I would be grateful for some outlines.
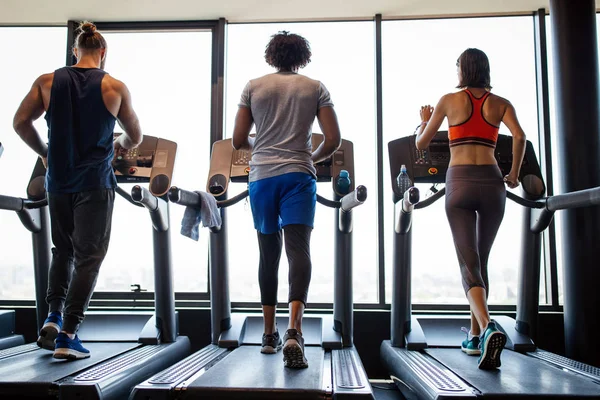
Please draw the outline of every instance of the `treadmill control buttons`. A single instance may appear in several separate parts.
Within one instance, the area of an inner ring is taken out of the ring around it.
[[[243,150],[235,150],[232,158],[234,166],[235,165],[248,165],[251,158],[251,155],[249,151]]]

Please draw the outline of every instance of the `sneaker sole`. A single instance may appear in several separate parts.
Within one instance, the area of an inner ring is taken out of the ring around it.
[[[40,331],[40,336],[38,337],[37,344],[40,348],[53,351],[55,350],[55,340],[58,335],[60,328],[57,324],[53,323],[46,323]]]
[[[73,360],[89,358],[90,357],[90,353],[85,353],[74,350],[72,349],[60,348],[55,350],[53,357],[57,359],[62,359]]]
[[[261,353],[266,354],[276,354],[282,347],[283,346],[279,345],[275,348],[267,345],[268,346],[263,346],[261,349]]]
[[[481,350],[477,349],[470,349],[462,347],[461,346],[461,350],[468,355],[472,355],[473,356],[477,355],[481,355]]]
[[[284,362],[284,366],[290,368],[308,368],[308,363],[303,353],[301,346],[297,342],[292,344],[286,344],[283,348]]]
[[[490,334],[490,335],[486,340],[486,345],[484,349],[483,353],[479,361],[478,367],[481,369],[493,369],[497,368],[501,366],[501,361],[500,356],[503,349],[506,343],[507,339],[503,333],[497,331]]]

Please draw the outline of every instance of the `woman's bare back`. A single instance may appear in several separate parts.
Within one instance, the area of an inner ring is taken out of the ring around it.
[[[451,155],[450,166],[455,165],[483,165],[496,164],[494,153],[494,149],[489,147],[475,144],[462,144],[464,145],[450,147]],[[447,115],[449,126],[457,125],[463,123],[468,120],[473,111],[471,102],[468,95],[463,91],[459,91],[448,96]],[[484,103],[482,113],[485,120],[492,125],[499,126],[507,109],[508,101],[491,93]],[[470,88],[471,93],[477,98],[480,98],[486,94],[487,90],[479,88]]]

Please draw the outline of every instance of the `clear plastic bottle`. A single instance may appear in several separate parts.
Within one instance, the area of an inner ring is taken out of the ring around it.
[[[396,179],[398,189],[399,193],[403,196],[406,191],[413,185],[411,180],[407,173],[406,165],[402,164],[400,172],[398,175]]]

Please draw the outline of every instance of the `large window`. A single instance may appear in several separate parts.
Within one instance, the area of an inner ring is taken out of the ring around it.
[[[365,204],[354,210],[353,264],[354,268],[354,302],[377,302],[377,284],[376,175],[376,160],[374,62],[374,31],[372,22],[341,22],[335,23],[240,24],[228,26],[227,61],[226,136],[231,137],[241,92],[248,80],[274,72],[264,61],[264,50],[271,36],[283,29],[303,36],[311,43],[312,61],[300,73],[323,82],[330,92],[339,121],[343,138],[353,142],[355,162],[355,183],[365,185],[369,191],[369,197]],[[258,246],[249,205],[228,208],[230,280],[232,301],[259,301],[258,270]],[[334,218],[333,211],[317,204],[315,227],[312,234],[311,249],[313,263],[309,302],[333,303],[333,246]],[[284,253],[281,260],[278,300],[287,303],[287,259]],[[317,192],[327,198],[332,198],[331,183],[319,183]],[[246,188],[239,184],[229,186],[233,194]],[[319,125],[315,122],[313,132],[320,132]]]
[[[382,23],[384,147],[391,140],[412,134],[419,121],[419,106],[426,104],[435,105],[444,94],[457,91],[456,60],[465,48],[474,47],[483,50],[490,57],[492,92],[511,100],[527,137],[537,150],[537,121],[536,88],[532,17],[503,17],[499,18],[482,18],[435,20],[391,21]],[[466,303],[454,246],[444,209],[444,198],[432,206],[415,212],[413,226],[412,299],[414,303],[439,303],[462,304]],[[490,287],[490,304],[516,304],[521,231],[522,209],[511,201],[507,201],[505,216],[490,256],[489,265]],[[386,151],[384,162],[384,178],[386,278],[386,301],[391,301],[393,208],[388,156]],[[418,185],[423,196],[431,185]],[[511,134],[503,124],[500,130],[500,134]],[[447,129],[447,120],[440,129]]]
[[[178,143],[177,157],[172,184],[190,190],[204,190],[209,165],[208,152],[210,141],[211,68],[212,34],[208,31],[119,32],[104,32],[108,45],[106,69],[111,75],[125,83],[132,94],[133,106],[138,115],[144,135],[161,137]],[[152,291],[154,287],[153,272],[152,228],[148,210],[133,206],[117,195],[114,208],[111,243],[96,286],[96,291],[130,291],[130,284],[140,284],[142,288]],[[184,208],[170,203],[171,237],[175,290],[179,292],[207,291],[207,231],[203,230],[199,242],[195,242],[179,234]],[[122,185],[126,191],[131,191],[131,185]]]
[[[16,134],[12,128],[13,117],[20,103],[30,89],[35,79],[42,74],[51,72],[65,64],[65,48],[67,32],[66,27],[0,27],[0,50],[3,55],[3,61],[0,65],[0,75],[4,77],[0,99],[0,125],[2,129],[0,140],[5,149],[0,159],[0,180],[2,184],[0,194],[21,197],[26,197],[26,188],[37,156]],[[14,212],[0,211],[0,253],[2,257],[0,272],[0,298],[6,300],[34,298],[33,258],[32,254],[31,235],[23,226]],[[47,138],[47,129],[45,121],[42,117],[34,124],[41,136]],[[37,43],[34,51],[31,43]]]

